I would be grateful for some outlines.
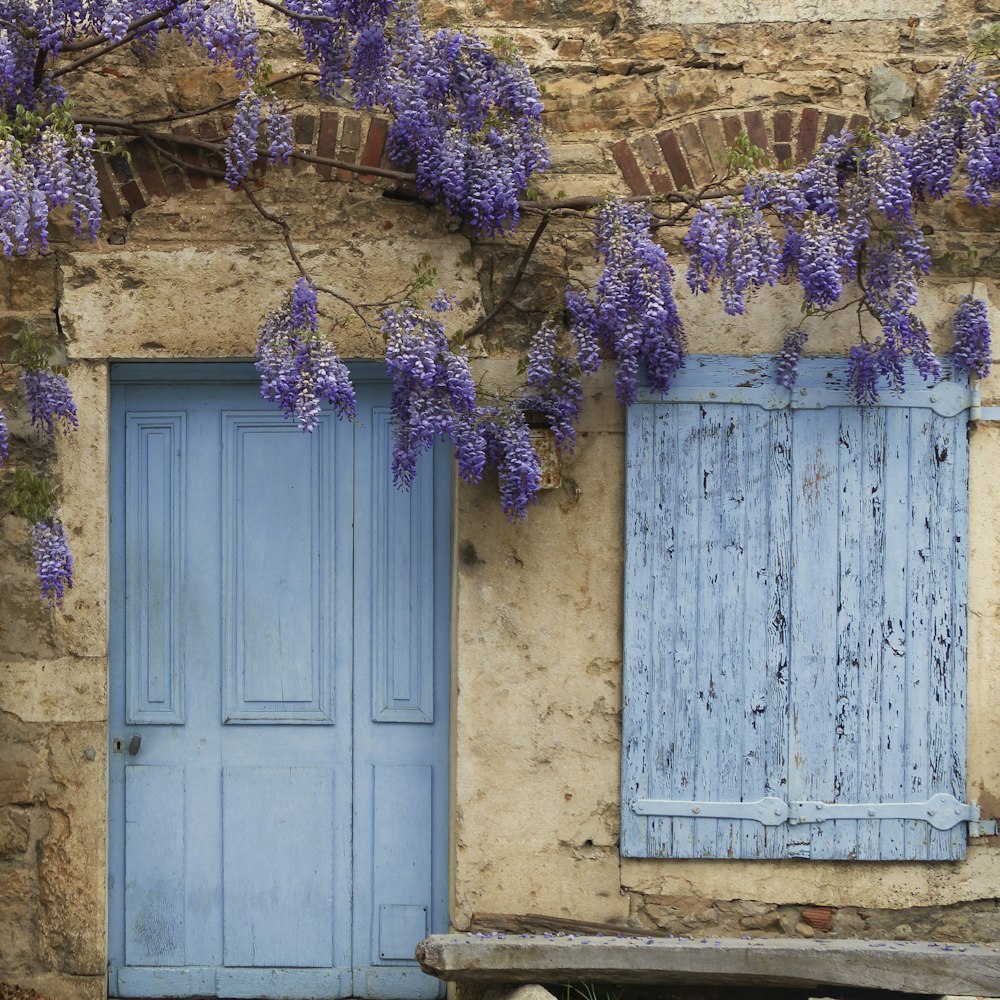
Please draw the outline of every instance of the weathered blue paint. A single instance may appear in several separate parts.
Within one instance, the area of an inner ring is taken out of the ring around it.
[[[158,996],[431,998],[440,995],[440,983],[418,971],[413,949],[426,932],[446,929],[450,515],[451,462],[443,451],[429,456],[410,496],[393,491],[387,458],[389,390],[371,368],[358,367],[359,420],[352,426],[325,415],[314,435],[302,435],[264,402],[249,365],[115,365],[112,398],[112,547],[111,736],[126,740],[140,731],[143,743],[136,757],[111,753],[110,995]]]
[[[850,405],[843,360],[810,359],[803,366],[805,396],[773,389],[768,359],[695,359],[685,371],[678,400],[647,397],[628,413],[622,843],[627,856],[932,860],[964,857],[967,823],[942,831],[924,820],[864,817],[796,823],[803,814],[817,820],[822,808],[794,809],[795,802],[846,803],[924,802],[936,793],[965,797],[966,540],[968,475],[967,410],[971,397],[965,386],[919,384],[873,408]],[[709,807],[702,816],[677,816],[636,801],[753,802],[767,797],[791,804],[792,820],[772,826]],[[811,405],[790,405],[808,395]]]

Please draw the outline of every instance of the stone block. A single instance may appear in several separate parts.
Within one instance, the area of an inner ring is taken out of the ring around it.
[[[871,72],[866,93],[866,103],[872,118],[877,122],[891,122],[899,120],[909,114],[913,106],[915,92],[913,87],[905,77],[897,71],[885,66],[875,66]]]
[[[635,39],[634,46],[635,53],[639,58],[654,59],[674,59],[682,52],[686,45],[685,37],[680,32],[660,30],[644,33]]]
[[[15,258],[12,263],[9,291],[9,304],[12,311],[27,313],[51,313],[55,308],[57,297],[57,262],[54,254],[39,258],[25,257]]]
[[[8,806],[0,808],[0,858],[13,858],[23,854],[27,849],[30,838],[30,812],[23,808],[13,808]]]

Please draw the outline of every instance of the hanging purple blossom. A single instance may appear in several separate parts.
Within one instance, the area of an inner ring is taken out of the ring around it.
[[[0,464],[3,464],[7,459],[9,455],[9,430],[3,410],[0,408]]]
[[[268,144],[268,159],[271,164],[280,163],[287,166],[294,148],[291,118],[285,103],[273,98],[268,103],[267,110],[266,129]]]
[[[356,411],[356,397],[347,369],[330,344],[317,334],[316,289],[301,278],[281,307],[267,315],[259,331],[255,366],[261,376],[261,392],[263,397],[278,404],[280,410],[304,431],[313,431],[318,423],[322,402],[328,402],[340,418],[353,419]]]
[[[684,333],[672,291],[673,270],[667,262],[666,251],[652,239],[649,212],[639,205],[608,201],[600,210],[595,227],[595,252],[604,258],[604,268],[591,299],[568,292],[567,305],[573,319],[573,335],[578,344],[581,370],[590,371],[598,362],[593,340],[598,336],[617,356],[616,395],[626,406],[636,399],[640,363],[644,362],[650,385],[658,392],[665,393],[684,362]]]
[[[719,282],[724,310],[728,315],[739,315],[745,311],[747,295],[752,296],[761,286],[774,284],[780,276],[780,250],[760,210],[746,204],[725,199],[720,207],[710,203],[696,213],[683,243],[689,254],[689,265],[686,278],[693,293],[708,292],[710,285]]]
[[[232,189],[236,189],[242,183],[257,157],[257,145],[261,123],[263,99],[254,89],[250,88],[241,93],[236,109],[234,120],[224,142],[224,156],[226,163],[226,179]]]
[[[73,587],[73,557],[70,552],[63,525],[53,510],[52,516],[33,524],[31,531],[31,545],[43,599],[47,600],[50,606],[61,606],[65,590]]]
[[[522,520],[526,515],[528,505],[535,502],[541,487],[541,463],[531,443],[530,432],[522,411],[516,407],[506,406],[481,410],[480,415],[485,422],[486,452],[488,461],[497,467],[502,508],[509,520]]]
[[[387,339],[386,364],[392,383],[393,448],[392,467],[394,481],[399,488],[408,488],[412,481],[420,455],[430,449],[436,437],[448,438],[455,445],[460,474],[468,481],[476,481],[482,474],[485,463],[485,439],[470,426],[476,423],[476,391],[465,352],[452,352],[439,319],[408,304],[398,309],[386,309],[381,316],[383,332]]]
[[[876,348],[866,343],[853,345],[850,351],[848,365],[848,382],[852,397],[857,405],[874,405],[878,398],[879,367]]]
[[[790,390],[794,388],[798,375],[798,367],[808,335],[801,327],[792,331],[786,336],[781,349],[776,359],[775,381],[780,385]]]
[[[65,434],[78,427],[77,408],[70,391],[66,377],[48,368],[24,368],[20,374],[21,383],[29,408],[31,424],[51,441],[58,426]]]
[[[508,231],[519,219],[518,197],[532,174],[546,169],[548,157],[541,126],[542,102],[537,88],[521,58],[506,48],[491,46],[474,36],[444,29],[427,38],[412,21],[408,36],[399,43],[400,61],[386,100],[393,114],[386,145],[395,162],[414,164],[417,186],[426,197],[442,204],[449,215],[462,219],[477,234],[492,235]]]
[[[988,375],[991,363],[991,333],[986,302],[966,295],[961,301],[953,317],[952,326],[954,341],[953,358],[957,368],[969,371],[979,378],[984,378]]]
[[[553,431],[557,448],[563,452],[572,452],[576,442],[576,425],[579,419],[583,398],[583,388],[578,368],[564,357],[557,356],[552,360],[551,374],[545,385],[525,392],[519,401],[520,408],[527,413],[534,412],[544,417]]]

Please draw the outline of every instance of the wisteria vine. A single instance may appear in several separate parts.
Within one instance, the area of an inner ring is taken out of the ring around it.
[[[576,285],[530,339],[520,387],[502,394],[476,385],[461,336],[448,338],[444,317],[455,301],[442,290],[425,305],[415,289],[358,314],[385,338],[387,371],[393,387],[393,478],[400,488],[410,487],[422,456],[439,438],[451,443],[461,478],[474,484],[495,471],[504,513],[522,519],[541,488],[541,468],[530,438],[534,427],[549,427],[560,451],[573,450],[586,377],[613,361],[617,398],[626,406],[636,399],[641,382],[664,394],[685,361],[685,334],[674,292],[675,272],[655,234],[658,226],[685,224],[686,283],[694,295],[718,290],[725,313],[742,315],[762,288],[782,282],[800,286],[804,317],[787,335],[774,363],[777,383],[791,390],[815,319],[852,302],[876,320],[879,335],[865,337],[849,351],[849,385],[860,406],[902,387],[907,364],[927,380],[940,377],[943,367],[917,309],[919,287],[931,268],[931,253],[915,215],[923,203],[944,198],[957,186],[973,206],[989,207],[1000,183],[1000,97],[977,61],[956,61],[930,116],[910,133],[872,127],[829,137],[809,162],[793,172],[752,172],[745,185],[638,201],[592,203],[594,252],[601,271],[593,288]],[[169,157],[169,137],[153,136],[137,124],[77,115],[65,82],[85,66],[127,44],[147,53],[170,34],[232,69],[241,85],[222,139],[211,148],[225,161],[217,175],[247,196],[264,217],[280,225],[301,278],[259,329],[256,359],[263,395],[306,432],[316,428],[325,405],[342,419],[354,419],[355,398],[347,367],[321,328],[320,294],[344,298],[316,284],[296,253],[287,224],[261,207],[247,184],[260,161],[284,166],[296,155],[289,106],[273,86],[251,0],[11,0],[0,20],[0,249],[6,257],[47,252],[51,212],[67,208],[78,238],[94,240],[100,228],[101,201],[94,158],[115,151],[121,138],[145,141]],[[286,17],[325,96],[350,100],[358,110],[381,110],[388,119],[387,148],[402,176],[476,238],[510,234],[521,216],[530,179],[548,166],[540,92],[510,42],[450,29],[425,32],[410,0],[260,0]],[[72,562],[54,491],[45,478],[17,467],[10,509],[32,522],[31,543],[44,600],[58,606],[72,584]],[[48,348],[26,334],[11,361],[19,367],[26,425],[44,442],[77,428],[77,412],[65,375]],[[961,299],[952,321],[952,370],[982,378],[990,369],[991,343],[987,303],[971,294]],[[0,465],[10,465],[12,429],[0,409]],[[534,204],[543,214],[512,287],[554,211]],[[678,212],[662,214],[672,198]]]

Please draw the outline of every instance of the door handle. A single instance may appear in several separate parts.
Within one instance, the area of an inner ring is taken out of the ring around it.
[[[136,756],[141,746],[142,739],[139,734],[133,734],[127,746],[127,751],[130,756]]]

